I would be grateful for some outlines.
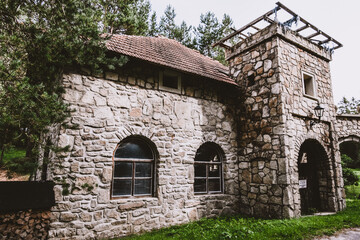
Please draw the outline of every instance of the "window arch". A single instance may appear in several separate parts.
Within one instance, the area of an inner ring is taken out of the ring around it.
[[[210,142],[206,142],[200,146],[196,153],[194,161],[194,172],[195,170],[194,179],[194,191],[196,194],[223,193],[223,172],[222,168],[223,154],[224,156],[222,149],[217,144]]]
[[[154,185],[155,159],[154,148],[152,148],[146,140],[139,137],[128,137],[119,143],[114,153],[112,192],[112,197],[146,196],[152,196],[153,194]]]

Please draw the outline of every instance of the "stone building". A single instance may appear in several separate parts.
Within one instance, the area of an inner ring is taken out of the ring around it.
[[[345,198],[340,161],[339,141],[360,140],[360,117],[337,116],[333,100],[329,64],[331,60],[331,51],[325,43],[333,42],[336,48],[342,45],[279,3],[276,8],[215,44],[224,47],[229,66],[225,66],[186,47],[175,41],[162,37],[149,37],[114,35],[106,44],[111,53],[126,55],[130,59],[124,66],[114,71],[95,76],[85,69],[68,70],[64,75],[63,82],[66,92],[63,97],[73,111],[68,123],[78,126],[74,129],[59,127],[53,132],[59,146],[70,146],[70,150],[59,158],[55,157],[48,167],[48,178],[55,181],[55,206],[45,213],[49,239],[89,239],[121,236],[192,221],[200,218],[240,213],[268,218],[288,218],[300,216],[314,210],[332,212],[342,210],[345,206]],[[289,21],[279,21],[276,13],[282,9],[292,16]],[[324,114],[319,118],[314,115],[315,106],[322,106]],[[300,32],[309,27],[316,32],[305,38]],[[303,25],[294,30],[290,24],[299,20]],[[243,34],[249,29],[257,30],[251,34]],[[267,25],[259,28],[260,21],[266,21]],[[43,214],[35,213],[35,218],[41,218]],[[313,39],[320,34],[324,39]]]

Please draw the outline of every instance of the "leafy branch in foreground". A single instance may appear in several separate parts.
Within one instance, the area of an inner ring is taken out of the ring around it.
[[[26,151],[26,160],[35,164],[39,156],[39,149],[44,147],[45,141],[41,138],[48,126],[62,123],[69,115],[68,106],[62,101],[61,96],[63,89],[61,83],[61,78],[64,70],[77,66],[84,66],[96,74],[104,68],[114,69],[126,62],[126,57],[109,57],[106,53],[105,38],[99,27],[103,14],[97,7],[100,2],[93,0],[54,0],[50,1],[42,0],[5,0],[0,2],[0,135],[5,137],[0,138],[0,145],[1,157],[4,151],[20,139]]]

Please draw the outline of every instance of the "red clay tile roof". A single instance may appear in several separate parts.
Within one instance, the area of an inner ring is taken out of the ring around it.
[[[232,84],[236,83],[227,75],[228,71],[228,68],[217,61],[201,54],[197,51],[188,48],[176,41],[165,37],[148,37],[140,36],[118,35],[113,35],[106,43],[107,48],[112,51],[160,65],[165,66],[184,72],[198,75],[220,81]]]

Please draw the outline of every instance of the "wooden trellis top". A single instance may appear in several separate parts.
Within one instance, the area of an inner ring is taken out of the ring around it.
[[[331,51],[339,48],[343,46],[342,44],[301,17],[297,14],[292,11],[280,2],[276,2],[276,7],[248,24],[237,30],[213,44],[213,47],[220,46],[229,49],[232,47],[231,43],[233,42],[238,43],[243,41],[250,36],[255,34],[270,25],[270,24],[277,23],[281,25],[290,29],[302,37],[322,47]],[[285,21],[281,21],[281,17],[285,19]]]

